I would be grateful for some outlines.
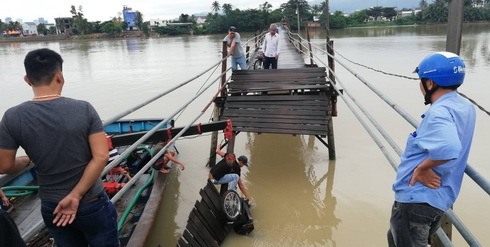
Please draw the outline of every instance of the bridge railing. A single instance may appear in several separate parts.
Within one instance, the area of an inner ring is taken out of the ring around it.
[[[330,73],[334,74],[336,81],[342,88],[344,95],[336,85],[332,84],[334,88],[368,133],[378,146],[392,167],[397,170],[397,163],[375,133],[364,120],[356,109],[353,104],[355,104],[381,135],[389,144],[398,155],[401,156],[402,150],[375,119],[352,95],[335,73],[324,61],[325,57],[321,58],[314,54],[315,61],[322,64],[329,69]],[[397,104],[351,68],[343,61],[334,56],[330,55],[326,50],[321,47],[306,40],[296,33],[292,33],[288,31],[288,36],[291,42],[296,45],[298,51],[306,55],[309,48],[305,45],[309,44],[324,55],[326,54],[333,59],[358,79],[376,94],[391,108],[392,108],[409,123],[416,129],[419,123]],[[461,235],[470,246],[482,246],[475,237],[457,216],[452,209],[446,210],[446,215]],[[465,172],[473,181],[490,196],[490,181],[468,163]],[[452,242],[443,230],[440,227],[436,233],[444,246],[453,246]],[[418,78],[407,78],[414,79],[418,80]],[[339,52],[335,51],[336,55]]]

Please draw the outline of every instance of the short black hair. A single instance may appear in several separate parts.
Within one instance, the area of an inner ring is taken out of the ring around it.
[[[31,83],[35,86],[45,85],[49,85],[58,71],[62,71],[62,66],[63,60],[61,56],[56,52],[46,48],[34,50],[28,53],[25,58],[24,63],[25,68],[27,77]]]

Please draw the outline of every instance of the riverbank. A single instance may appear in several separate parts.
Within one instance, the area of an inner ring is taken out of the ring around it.
[[[123,32],[119,34],[115,34],[99,33],[84,35],[67,35],[63,34],[59,35],[34,36],[14,37],[0,37],[0,43],[7,43],[30,42],[51,41],[68,40],[72,40],[95,39],[101,39],[118,38],[141,37],[145,37],[144,33],[140,31],[132,31],[130,32]]]

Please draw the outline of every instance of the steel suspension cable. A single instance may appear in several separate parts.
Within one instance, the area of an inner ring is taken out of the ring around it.
[[[357,102],[350,94],[345,88],[340,81],[338,77],[332,69],[327,66],[324,62],[315,55],[314,55],[316,59],[326,66],[329,70],[337,78],[337,82],[344,88],[344,90],[350,98],[361,110],[376,128],[388,142],[397,153],[399,155],[401,155],[401,150],[395,143],[392,139],[381,127],[374,119],[370,114],[366,112],[364,108],[357,103]],[[448,211],[446,211],[448,217],[453,223],[465,240],[472,246],[481,246],[476,239],[468,229],[450,208]],[[394,169],[397,170],[397,165],[393,163],[393,160],[391,156],[386,156],[386,152],[384,146],[380,145],[380,143],[376,136],[371,135],[372,132],[371,129],[366,129],[366,130],[377,144]],[[450,240],[447,236],[442,229],[438,228],[437,234],[441,241],[445,246],[453,246]],[[332,84],[335,89],[352,111],[355,112],[353,110],[338,89],[337,89],[335,84]],[[470,167],[469,170],[473,170],[468,163],[467,168]],[[365,128],[368,126],[363,124]],[[326,53],[331,57],[331,54]],[[358,113],[354,113],[359,120],[356,114]],[[341,65],[345,67],[342,63]],[[302,37],[298,35],[300,38]]]
[[[138,179],[142,176],[144,172],[152,166],[165,152],[169,146],[173,145],[178,138],[184,134],[184,132],[188,130],[192,124],[198,120],[205,112],[206,110],[212,102],[211,102],[190,122],[176,135],[156,154],[152,157],[142,169],[117,193],[111,198],[111,202],[115,203],[131,186]],[[214,83],[210,83],[201,93],[194,98],[194,99],[198,97],[205,91],[211,87]],[[149,132],[138,140],[146,139],[153,134]],[[219,80],[221,76],[227,73],[229,69],[228,69],[216,78],[213,82]],[[225,83],[218,91],[216,95],[213,97],[213,101],[221,90],[221,89],[227,85]],[[155,126],[151,131],[155,132],[158,128]]]
[[[124,159],[124,157],[135,149],[147,139],[161,127],[177,114],[181,110],[178,110],[172,114],[167,118],[158,124],[151,130],[143,136],[137,141],[127,149],[117,158],[107,165],[103,172],[101,176],[103,176],[111,169],[117,164]],[[114,196],[111,200],[112,203],[114,203],[143,175],[143,173],[163,154],[160,152],[153,156],[153,157],[129,182],[117,193]],[[34,224],[33,224],[32,228],[21,235],[22,239],[27,242],[31,240],[35,235],[45,227],[44,221],[42,219]],[[208,86],[198,95],[192,99],[187,103],[191,102],[198,97],[212,85],[212,83]],[[227,73],[231,69],[229,69],[224,72],[217,78],[212,82],[219,80],[221,76]],[[163,148],[167,149],[170,143],[174,143],[177,136]],[[182,135],[180,131],[178,137]]]
[[[216,66],[218,66],[220,63],[228,58],[228,56],[225,57],[218,62],[213,65],[209,68],[200,73],[188,80],[171,88],[148,99],[139,104],[138,104],[107,119],[103,121],[103,125],[106,126],[112,123],[133,112],[139,109],[144,106],[145,106],[175,90],[185,85],[198,78],[209,71]]]
[[[412,117],[401,108],[393,101],[387,97],[383,95],[381,91],[380,91],[370,83],[366,81],[366,80],[356,73],[342,62],[334,56],[327,53],[329,57],[330,57],[340,64],[360,80],[374,92],[390,106],[409,122],[413,127],[417,128],[419,123]],[[464,172],[474,181],[490,196],[490,180],[485,178],[474,168],[468,163]]]
[[[229,69],[220,74],[218,77],[203,90],[197,94],[185,103],[182,106],[167,117],[158,124],[156,125],[149,131],[129,147],[118,157],[109,163],[104,169],[101,175],[102,177],[106,174],[114,167],[122,161],[128,154],[134,150],[145,141],[152,135],[161,127],[166,124],[176,115],[185,108],[196,99],[212,85],[216,81],[220,79],[222,75],[226,74],[230,69]],[[131,179],[130,181],[127,183],[131,183]]]
[[[336,78],[338,83],[342,86],[344,90],[352,101],[356,104],[382,135],[385,139],[392,147],[396,151],[398,155],[401,155],[402,151],[394,141],[374,119],[370,114],[366,112],[364,108],[348,93],[345,87],[339,79],[333,70],[329,68],[329,71],[334,74]],[[446,214],[451,221],[458,230],[465,240],[472,246],[481,246],[478,242],[475,237],[464,224],[456,215],[451,209],[446,210]],[[440,227],[436,232],[442,243],[446,246],[453,246],[451,241]],[[396,172],[398,166],[392,162],[392,156],[385,156]],[[378,142],[376,142],[383,153],[387,153],[384,150],[384,146],[379,146]],[[366,129],[370,134],[372,138],[377,138],[371,135],[372,131]],[[345,103],[347,103],[344,97],[341,96]],[[336,88],[336,84],[332,84],[335,88]],[[339,93],[337,89],[335,90]]]

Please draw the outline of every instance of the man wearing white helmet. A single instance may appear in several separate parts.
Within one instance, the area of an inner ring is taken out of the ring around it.
[[[459,95],[456,90],[463,83],[465,74],[465,65],[463,61],[458,55],[447,52],[439,52],[426,57],[419,65],[416,70],[420,78],[420,88],[426,103],[431,105],[422,116],[422,120],[415,132],[409,134],[405,150],[401,157],[401,161],[397,171],[396,180],[392,186],[395,193],[395,201],[393,205],[388,234],[388,242],[390,247],[417,246],[427,246],[429,237],[440,227],[440,221],[445,211],[451,207],[459,194],[472,140],[475,124],[476,115],[474,106],[470,102]]]

